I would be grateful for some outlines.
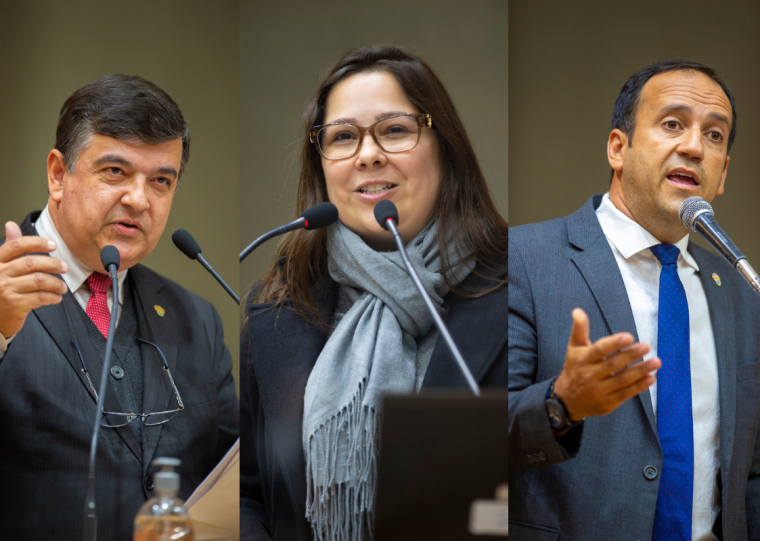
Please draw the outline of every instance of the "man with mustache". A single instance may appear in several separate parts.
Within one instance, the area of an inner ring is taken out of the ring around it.
[[[652,64],[632,75],[622,88],[615,105],[607,149],[612,175],[609,194],[592,196],[582,208],[567,218],[513,228],[510,235],[509,274],[510,481],[510,539],[626,539],[681,540],[746,539],[756,517],[759,472],[753,460],[760,409],[759,387],[760,303],[751,289],[723,259],[691,243],[677,213],[685,198],[698,195],[710,202],[723,191],[737,125],[733,94],[712,68],[693,62],[668,60]]]
[[[0,468],[0,537],[6,539],[79,538],[81,532],[91,436],[112,305],[120,303],[110,371],[98,447],[96,499],[99,539],[131,539],[134,516],[154,490],[152,459],[163,456],[182,459],[180,497],[187,498],[231,446],[238,434],[238,403],[219,316],[210,304],[138,263],[153,251],[166,225],[176,189],[189,156],[189,127],[179,107],[162,89],[138,76],[108,75],[83,86],[67,99],[61,110],[55,144],[47,159],[48,204],[43,211],[31,212],[21,224],[6,222],[6,238],[0,248],[0,433],[2,437]],[[108,244],[116,247],[120,255],[118,299],[114,299],[107,273],[100,261],[100,250]]]

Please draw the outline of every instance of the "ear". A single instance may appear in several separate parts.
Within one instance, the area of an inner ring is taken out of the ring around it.
[[[619,173],[622,171],[625,153],[628,147],[628,136],[618,128],[611,131],[609,136],[607,149],[609,166],[615,171]]]
[[[722,195],[724,192],[724,185],[727,174],[727,171],[730,160],[730,156],[728,156],[727,155],[722,174],[719,187],[717,193],[716,191],[716,195]]]
[[[60,203],[63,195],[64,182],[67,176],[66,168],[62,153],[56,149],[50,151],[47,160],[47,166],[48,188],[50,196],[56,202]]]

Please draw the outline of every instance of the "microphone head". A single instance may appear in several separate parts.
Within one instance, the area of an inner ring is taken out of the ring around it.
[[[110,273],[110,266],[115,265],[117,271],[120,265],[120,255],[118,249],[112,245],[108,245],[103,247],[100,253],[101,262],[103,266],[107,273]]]
[[[200,246],[189,232],[183,229],[177,229],[172,235],[172,240],[176,247],[191,259],[196,259],[201,252]]]
[[[698,216],[704,213],[715,214],[710,204],[701,197],[694,196],[688,198],[683,201],[679,209],[679,217],[683,226],[692,231],[696,232],[694,225]]]
[[[309,230],[322,228],[334,224],[338,219],[338,211],[336,206],[329,202],[323,202],[312,207],[303,212],[301,216],[305,221],[305,229]]]
[[[387,220],[393,219],[398,226],[399,221],[398,212],[394,203],[389,200],[384,199],[377,203],[374,209],[374,214],[379,224],[383,229],[388,230]]]

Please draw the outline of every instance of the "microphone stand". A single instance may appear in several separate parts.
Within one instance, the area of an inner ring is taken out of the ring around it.
[[[723,230],[715,219],[711,212],[702,212],[694,219],[693,230],[699,234],[722,255],[726,258],[729,263],[739,272],[756,293],[760,294],[760,278],[758,274],[750,264],[747,258],[738,248]]]
[[[390,218],[386,220],[387,229],[392,233],[402,258],[416,286],[423,298],[429,310],[433,316],[435,323],[440,333],[444,338],[446,342],[469,386],[475,396],[480,396],[480,390],[478,385],[471,373],[455,343],[423,285],[409,259],[394,219]]]
[[[712,206],[701,197],[694,196],[683,200],[678,212],[679,218],[683,226],[689,230],[699,234],[704,239],[738,271],[756,293],[760,294],[760,277],[750,264],[747,259],[721,227],[715,218]]]
[[[259,246],[268,240],[275,237],[303,227],[306,222],[306,218],[302,217],[288,224],[283,225],[259,237],[243,250],[239,255],[239,262],[241,262],[253,251]]]
[[[113,301],[105,354],[98,396],[93,434],[90,452],[88,480],[84,510],[82,541],[97,541],[97,520],[95,498],[95,466],[97,445],[107,384],[107,378],[110,368],[110,361],[118,311],[118,288],[117,265],[111,264],[108,269],[112,281]]]
[[[329,226],[338,220],[338,211],[334,204],[328,202],[324,202],[313,206],[303,212],[300,218],[292,222],[279,227],[263,235],[254,241],[239,254],[239,261],[241,262],[254,250],[259,246],[271,238],[299,229],[303,228],[308,230],[313,229],[317,229]]]
[[[201,264],[220,284],[237,303],[239,306],[240,300],[238,296],[231,288],[221,277],[215,270],[205,259],[199,252],[196,257],[196,258]]]

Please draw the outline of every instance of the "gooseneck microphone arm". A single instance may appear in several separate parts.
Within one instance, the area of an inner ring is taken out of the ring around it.
[[[221,277],[215,270],[205,259],[199,252],[197,255],[197,259],[202,266],[211,274],[237,303],[239,306],[240,302],[239,297],[231,288]]]
[[[316,229],[329,226],[338,220],[338,211],[336,206],[329,202],[324,202],[313,206],[303,212],[300,218],[292,222],[279,227],[259,237],[242,251],[239,256],[240,263],[254,250],[259,246],[271,238],[302,228],[309,230]]]
[[[387,200],[383,200],[375,206],[375,215],[380,225],[390,232],[393,236],[403,261],[413,281],[434,319],[437,328],[447,344],[470,388],[475,396],[480,396],[480,389],[443,321],[423,285],[409,259],[402,240],[397,228],[397,212],[393,203]]]
[[[304,228],[306,220],[302,217],[288,224],[279,227],[261,236],[251,243],[239,254],[239,261],[241,262],[252,252],[259,246],[270,239],[297,229]]]
[[[110,370],[110,361],[119,307],[119,288],[117,272],[120,264],[120,256],[118,250],[113,246],[107,245],[101,251],[101,258],[104,268],[108,270],[112,282],[113,300],[105,356],[103,364],[96,409],[95,419],[90,451],[88,479],[83,517],[82,541],[97,541],[97,518],[95,500],[95,469],[97,446],[107,386],[107,381]]]
[[[736,246],[719,225],[712,213],[703,213],[694,220],[694,230],[698,233],[706,240],[720,253],[725,257],[744,278],[755,291],[756,293],[760,294],[760,278],[757,273],[750,264],[747,258]]]
[[[176,247],[185,254],[188,258],[196,260],[208,271],[237,303],[239,305],[240,301],[238,296],[205,259],[201,254],[201,249],[199,245],[192,235],[187,231],[183,229],[178,229],[172,235],[172,240]]]
[[[706,200],[696,196],[685,199],[679,209],[679,217],[684,227],[699,234],[725,258],[742,276],[749,284],[756,293],[760,294],[760,278],[745,256],[738,248],[717,222],[712,207]]]

